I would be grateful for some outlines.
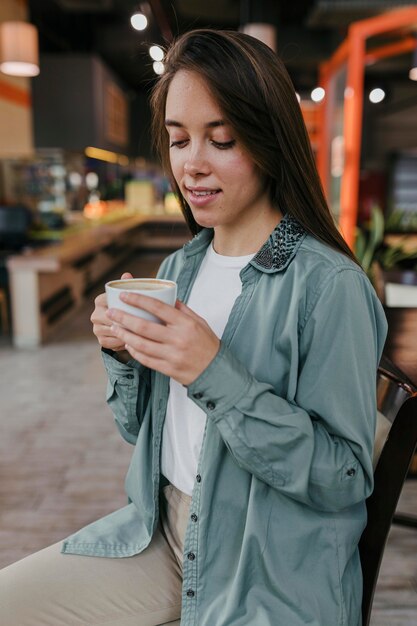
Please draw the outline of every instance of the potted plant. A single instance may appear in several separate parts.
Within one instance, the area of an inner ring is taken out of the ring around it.
[[[355,251],[356,256],[372,283],[380,299],[384,302],[384,294],[383,281],[380,267],[377,258],[377,253],[380,249],[384,238],[385,220],[381,209],[374,205],[371,210],[369,221],[358,227],[356,232]]]
[[[381,209],[375,205],[371,211],[371,219],[357,230],[355,253],[363,268],[368,275],[382,301],[389,306],[408,306],[417,306],[417,245],[409,245],[409,235],[404,231],[392,238],[388,233],[398,229],[395,225],[400,223],[404,224],[404,219],[395,213],[386,223]],[[415,217],[411,215],[410,219]]]

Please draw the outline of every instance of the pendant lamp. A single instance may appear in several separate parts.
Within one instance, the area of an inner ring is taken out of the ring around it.
[[[411,68],[409,72],[409,78],[414,81],[417,81],[417,39],[416,42],[416,46],[414,50],[412,60],[412,64]]]
[[[247,23],[242,27],[242,32],[252,36],[256,38],[261,41],[267,45],[275,52],[277,47],[276,44],[276,28],[272,24],[262,23]]]
[[[40,72],[39,67],[38,34],[36,27],[29,23],[21,21],[9,21],[0,23],[0,71],[6,74],[14,76],[29,77],[37,76]]]

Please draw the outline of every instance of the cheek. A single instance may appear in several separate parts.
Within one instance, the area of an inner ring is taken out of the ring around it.
[[[172,172],[175,179],[178,184],[182,176],[183,168],[183,164],[181,160],[180,155],[177,150],[177,152],[175,153],[170,153],[170,163]]]
[[[238,156],[230,159],[224,169],[225,177],[227,176],[228,181],[237,185],[243,189],[251,186],[260,184],[261,180],[257,168],[253,162],[244,157]]]

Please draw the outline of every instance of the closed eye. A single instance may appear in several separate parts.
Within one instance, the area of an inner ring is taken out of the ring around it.
[[[170,148],[175,147],[181,148],[184,147],[188,140],[187,139],[183,139],[183,140],[172,141],[170,144]]]
[[[212,144],[217,148],[223,150],[231,148],[235,145],[236,141],[234,139],[227,142],[219,142],[212,140],[211,141]]]
[[[234,139],[226,142],[220,142],[213,140],[211,140],[211,144],[217,148],[217,149],[224,150],[232,148],[236,143],[236,139],[235,141]],[[172,141],[170,144],[170,148],[175,147],[179,148],[183,148],[188,143],[188,139],[182,139],[184,140],[180,140]]]

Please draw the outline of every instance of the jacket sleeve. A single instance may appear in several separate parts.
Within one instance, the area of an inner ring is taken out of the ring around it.
[[[117,426],[121,435],[128,443],[135,444],[137,439],[141,423],[150,401],[150,371],[139,363],[132,359],[126,364],[117,361],[110,353],[103,350],[102,355],[108,378],[106,394],[106,400],[112,412]]]
[[[372,455],[376,415],[376,372],[386,334],[386,322],[382,308],[367,280],[360,270],[348,269],[332,273],[316,292],[299,329],[298,381],[294,402],[278,396],[271,385],[258,381],[225,345],[221,344],[219,352],[206,369],[188,388],[188,394],[216,424],[227,447],[239,465],[273,487],[311,507],[328,511],[337,511],[363,500],[370,494],[373,484]]]
[[[115,358],[112,350],[102,349],[102,355],[108,378],[106,394],[106,400],[112,412],[117,426],[121,435],[128,443],[135,444],[138,436],[141,424],[146,413],[150,409],[151,395],[151,371],[132,358],[126,365]],[[165,276],[167,266],[169,262],[169,256],[162,263],[158,272],[158,277]]]

